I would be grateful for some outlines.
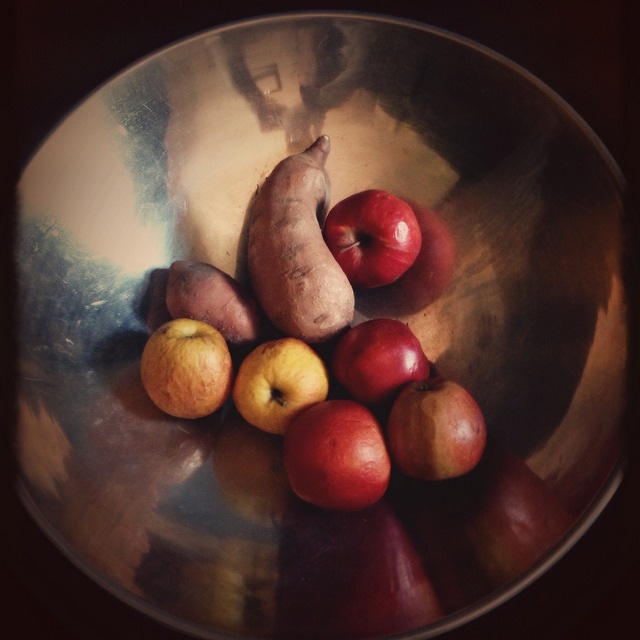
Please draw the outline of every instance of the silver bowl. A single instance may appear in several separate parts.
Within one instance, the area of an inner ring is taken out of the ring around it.
[[[428,639],[460,627],[494,609],[532,583],[566,554],[604,509],[622,479],[629,329],[623,268],[623,181],[613,160],[581,118],[551,90],[518,66],[473,42],[420,24],[370,15],[307,13],[267,17],[216,28],[179,42],[130,67],[89,96],[51,133],[27,164],[18,184],[19,372],[17,443],[21,499],[40,527],[72,562],[125,603],[174,629],[196,637],[370,637],[388,634]],[[388,190],[436,213],[456,241],[456,267],[448,288],[435,301],[393,286],[357,294],[357,320],[391,315],[409,323],[438,370],[466,385],[484,410],[494,449],[473,476],[437,486],[397,478],[381,503],[365,511],[338,515],[300,505],[292,496],[281,469],[279,443],[242,423],[232,409],[193,423],[169,418],[153,407],[139,384],[138,360],[153,323],[149,301],[168,264],[181,257],[207,261],[244,281],[243,226],[250,195],[278,160],[302,149],[323,132],[333,140],[328,166],[333,202],[368,187]]]

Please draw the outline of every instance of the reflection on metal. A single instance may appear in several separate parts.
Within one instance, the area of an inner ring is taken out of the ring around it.
[[[627,335],[621,230],[622,188],[615,168],[581,122],[553,95],[508,62],[446,34],[399,22],[372,18],[307,14],[254,21],[195,36],[142,61],[90,96],[48,138],[26,168],[18,186],[20,221],[18,245],[21,375],[18,456],[29,501],[40,522],[92,575],[98,575],[125,599],[134,594],[152,615],[213,638],[218,631],[273,637],[295,633],[282,613],[294,598],[301,567],[284,560],[304,561],[327,593],[318,592],[317,619],[339,610],[331,595],[331,575],[349,570],[340,551],[339,519],[299,508],[280,467],[279,441],[256,434],[231,408],[194,424],[172,419],[153,408],[140,385],[136,364],[148,333],[145,300],[156,273],[178,257],[208,261],[241,280],[245,277],[243,246],[246,208],[255,188],[277,162],[325,132],[333,139],[329,165],[333,202],[368,187],[386,189],[437,215],[456,240],[456,269],[448,289],[434,302],[402,283],[357,294],[358,320],[389,314],[410,324],[439,371],[466,384],[484,408],[492,438],[535,471],[545,488],[574,519],[592,504],[621,454]],[[380,630],[402,633],[428,621],[417,594],[436,593],[447,616],[483,600],[500,586],[482,573],[483,552],[443,529],[438,540],[456,544],[457,563],[429,555],[429,545],[408,551],[402,526],[427,539],[439,532],[426,526],[430,511],[442,506],[428,490],[417,509],[397,488],[388,496],[399,522],[375,510],[344,518],[344,525],[365,536],[364,521],[392,527],[403,547],[361,546],[360,566],[384,566],[387,573],[371,577],[367,587],[351,576],[353,607],[398,583],[398,567],[414,567],[394,593],[406,618],[380,613]],[[491,525],[481,515],[454,529],[468,532]],[[446,589],[462,578],[471,591],[453,594]],[[507,574],[516,582],[524,565],[513,562]]]

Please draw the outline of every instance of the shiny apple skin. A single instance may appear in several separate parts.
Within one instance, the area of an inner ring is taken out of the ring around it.
[[[384,190],[371,189],[354,194],[338,202],[329,212],[324,223],[324,237],[328,247],[354,287],[372,288],[389,284],[401,277],[416,260],[422,245],[422,233],[414,212],[407,202]]]
[[[427,480],[443,480],[468,474],[478,463],[484,451],[487,439],[487,431],[483,413],[475,400],[468,391],[457,382],[443,378],[435,378],[407,384],[401,391],[394,402],[387,421],[387,437],[391,458],[402,472],[412,477]]]
[[[331,370],[338,382],[345,388],[352,398],[368,406],[375,406],[391,401],[400,388],[409,382],[429,378],[430,364],[420,342],[407,324],[391,318],[376,318],[356,325],[348,330],[337,343],[331,360]]]
[[[373,504],[382,498],[389,484],[391,464],[384,439],[382,428],[373,414],[364,406],[351,400],[332,399],[313,405],[294,418],[284,435],[283,461],[286,473],[293,490],[302,500],[326,509],[347,510],[357,510]]]
[[[422,244],[419,254],[404,274],[391,284],[379,288],[358,289],[357,304],[359,311],[371,317],[410,315],[421,311],[438,300],[447,291],[453,280],[458,261],[458,248],[453,232],[436,211],[413,202],[410,202],[421,230]]]

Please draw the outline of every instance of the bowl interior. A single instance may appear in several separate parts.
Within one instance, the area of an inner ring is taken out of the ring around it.
[[[621,180],[611,159],[579,117],[537,80],[502,57],[455,36],[415,24],[371,16],[306,14],[259,19],[202,33],[156,53],[111,80],[80,104],[52,133],[26,166],[19,184],[19,319],[20,382],[18,440],[24,500],[45,530],[80,567],[132,605],[193,634],[208,638],[225,631],[247,636],[298,637],[297,633],[359,637],[396,633],[435,635],[447,625],[462,624],[523,585],[604,506],[621,456],[628,327],[621,264]],[[253,192],[280,159],[303,149],[322,133],[330,135],[331,202],[368,188],[385,189],[410,201],[426,220],[433,214],[455,243],[455,268],[449,284],[436,299],[403,283],[357,293],[357,320],[389,316],[408,322],[439,372],[466,385],[482,406],[496,450],[473,479],[435,487],[400,479],[381,503],[363,513],[335,514],[304,508],[293,500],[280,465],[280,443],[246,426],[231,409],[194,423],[170,418],[153,408],[140,385],[137,362],[150,330],[150,298],[172,260],[187,258],[209,262],[245,283],[245,214]],[[530,532],[519,536],[505,520],[508,503],[516,506]],[[397,605],[364,615],[396,589]],[[544,546],[529,542],[548,524]],[[398,582],[401,565],[410,577]]]

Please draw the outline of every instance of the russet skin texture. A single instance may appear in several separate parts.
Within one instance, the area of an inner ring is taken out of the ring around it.
[[[140,368],[142,383],[147,393],[157,407],[172,416],[183,418],[199,418],[213,413],[222,406],[230,394],[233,374],[232,359],[226,342],[220,332],[204,322],[183,318],[170,321],[162,325],[149,338],[142,353]]]
[[[249,345],[257,341],[260,333],[260,319],[257,305],[253,297],[230,276],[209,263],[187,260],[180,260],[172,263],[169,269],[166,287],[166,307],[173,318],[189,318],[203,321],[217,329],[230,345]]]
[[[307,407],[326,399],[329,389],[329,376],[324,362],[310,346],[295,338],[287,337],[266,342],[251,351],[240,364],[233,387],[233,397],[237,410],[250,424],[270,433],[283,434],[294,416]]]
[[[472,396],[456,382],[440,378],[409,383],[400,393],[393,404],[387,424],[387,436],[392,458],[402,472],[412,477],[428,480],[439,480],[456,477],[466,474],[476,466],[483,454],[487,437],[486,427],[482,411]]]
[[[299,154],[287,157],[278,164],[257,191],[249,211],[248,266],[251,282],[261,307],[272,323],[284,333],[308,343],[319,343],[329,340],[350,324],[354,316],[355,298],[351,284],[325,243],[318,217],[326,211],[329,195],[329,179],[324,166],[330,150],[330,142],[328,136],[320,136],[308,149]]]

